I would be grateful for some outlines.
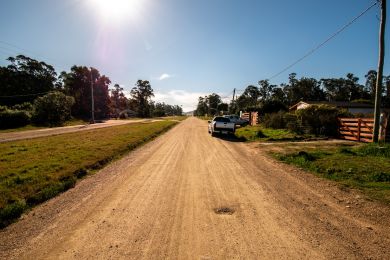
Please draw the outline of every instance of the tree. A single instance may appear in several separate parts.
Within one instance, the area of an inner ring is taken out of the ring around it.
[[[198,100],[198,104],[194,114],[197,116],[212,115],[217,115],[219,111],[219,107],[222,102],[221,98],[218,94],[214,93],[204,97],[199,97]]]
[[[390,76],[384,76],[383,79],[386,93],[386,95],[389,99],[390,97]]]
[[[313,78],[309,78],[303,77],[299,80],[295,79],[296,75],[297,74],[293,73],[289,75],[289,84],[285,86],[284,91],[286,93],[288,105],[294,104],[302,100],[309,101],[320,101],[325,100],[325,95],[324,91],[320,88],[320,82]]]
[[[229,105],[226,103],[220,103],[217,108],[219,112],[220,111],[221,112],[228,111],[228,109]]]
[[[272,89],[272,93],[271,100],[280,102],[281,103],[287,103],[287,98],[285,93],[283,89],[285,85],[281,85],[281,87],[276,87]]]
[[[111,114],[116,116],[117,117],[119,116],[120,112],[126,109],[127,107],[128,100],[124,94],[123,92],[123,88],[118,84],[115,84],[113,89],[110,89],[110,94],[111,92],[110,99],[110,110]]]
[[[94,68],[89,69],[88,67],[82,66],[72,66],[70,73],[62,72],[61,75],[61,79],[63,83],[63,91],[68,95],[74,97],[75,101],[75,104],[72,108],[72,114],[77,117],[84,118],[90,118],[91,114],[91,83],[94,91],[94,100],[95,116],[98,118],[106,118],[109,114],[109,110],[110,100],[108,87],[111,82],[109,78],[104,75],[100,75],[99,71]]]
[[[383,77],[384,85],[384,90],[386,93],[385,97],[382,99],[383,103],[384,106],[386,107],[390,107],[390,76],[385,76]]]
[[[277,86],[269,84],[269,80],[261,80],[258,82],[259,86],[259,94],[261,98],[262,101],[267,101],[271,99],[273,93],[273,89]]]
[[[261,94],[259,90],[260,89],[253,85],[248,85],[250,86],[247,86],[242,95],[240,95],[237,99],[237,106],[238,110],[244,111],[255,110],[259,107],[259,98]]]
[[[216,93],[212,93],[207,97],[208,105],[208,114],[210,115],[214,115],[218,114],[219,110],[218,111],[218,107],[222,102],[221,97],[217,94]]]
[[[207,96],[203,97],[200,97],[198,98],[198,102],[197,107],[194,114],[197,116],[203,116],[207,114],[208,112],[208,100]]]
[[[136,111],[139,117],[150,117],[151,115],[151,108],[150,101],[151,97],[154,97],[153,89],[152,89],[149,81],[145,80],[138,80],[135,87],[134,86],[130,93],[131,94],[131,98],[134,102],[136,105]]]
[[[158,102],[154,103],[152,101],[152,115],[157,117],[168,116],[181,116],[183,113],[182,109],[180,106],[176,105],[172,105],[166,104],[163,102],[162,103]]]
[[[12,106],[16,104],[27,102],[32,102],[37,96],[42,96],[48,92],[54,90],[56,86],[57,75],[53,67],[44,62],[33,59],[23,55],[19,55],[15,57],[10,57],[7,59],[11,64],[6,67],[0,67],[0,96],[13,96],[11,99],[10,97],[4,98],[0,98],[0,105]]]
[[[366,80],[365,87],[365,91],[370,95],[372,99],[374,99],[376,90],[376,86],[377,72],[374,70],[369,70],[367,74],[365,76]]]
[[[71,108],[75,101],[73,97],[67,96],[61,92],[55,91],[56,92],[51,92],[45,95],[46,96],[39,97],[34,101],[34,105],[33,120],[35,123],[53,126],[58,126],[63,124],[67,120],[71,118]]]

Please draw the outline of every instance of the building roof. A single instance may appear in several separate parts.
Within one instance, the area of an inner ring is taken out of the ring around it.
[[[359,103],[344,101],[334,101],[330,102],[326,101],[301,101],[296,104],[290,107],[289,110],[293,110],[297,108],[298,106],[302,104],[313,105],[326,105],[333,106],[341,108],[374,108],[374,105],[372,104],[363,103]]]

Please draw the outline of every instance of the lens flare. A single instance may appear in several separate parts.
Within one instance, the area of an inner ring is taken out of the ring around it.
[[[117,21],[122,21],[129,18],[133,18],[139,10],[142,0],[90,0],[92,5],[95,7],[99,14],[99,16],[105,18],[106,20]]]

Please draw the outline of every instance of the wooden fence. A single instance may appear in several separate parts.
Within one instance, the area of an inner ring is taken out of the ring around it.
[[[372,142],[373,133],[373,129],[374,119],[368,118],[339,118],[339,132],[340,138],[348,140],[350,140],[362,142]]]
[[[246,113],[242,113],[241,118],[249,121],[249,124],[253,126],[253,125],[257,125],[258,123],[258,112],[244,112]]]

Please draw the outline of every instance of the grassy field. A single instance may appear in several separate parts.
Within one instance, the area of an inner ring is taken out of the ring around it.
[[[296,141],[303,140],[314,136],[308,135],[301,135],[297,134],[285,129],[276,129],[264,128],[259,125],[257,126],[248,126],[237,129],[235,134],[237,138],[248,141]]]
[[[161,119],[167,120],[182,121],[188,118],[188,116],[168,116],[166,117],[161,117]]]
[[[319,176],[338,182],[345,187],[356,188],[362,190],[368,197],[390,204],[390,145],[380,147],[374,144],[365,144],[349,142],[320,141],[316,142],[283,143],[267,146],[265,149],[278,159],[286,163],[295,165],[301,168],[309,171]]]
[[[38,126],[30,124],[22,127],[9,129],[4,129],[0,130],[0,133],[17,132],[31,130],[35,130],[47,128],[49,127],[45,126]],[[75,119],[65,122],[63,126],[67,126],[82,125],[88,124],[89,122],[78,119]]]
[[[151,123],[137,123],[112,127],[42,138],[10,142],[0,144],[0,226],[5,226],[18,217],[23,211],[56,195],[74,186],[78,179],[102,167],[109,162],[173,127],[177,122],[165,120]]]
[[[215,117],[213,116],[198,116],[196,117],[202,120],[211,120]]]

